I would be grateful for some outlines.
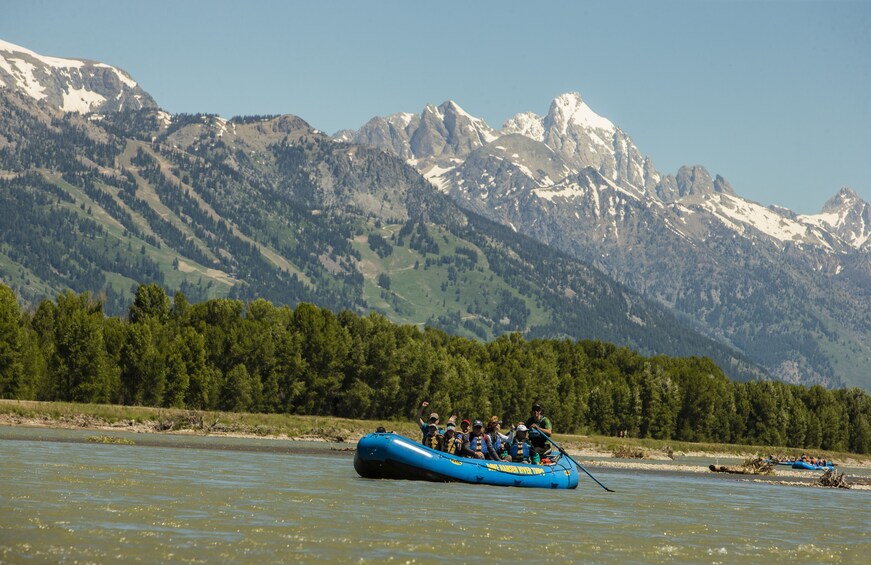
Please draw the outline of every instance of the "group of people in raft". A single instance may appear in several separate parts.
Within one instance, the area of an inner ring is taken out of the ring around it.
[[[536,464],[551,464],[550,456],[553,446],[548,440],[553,428],[550,418],[543,415],[542,406],[538,403],[532,404],[531,415],[527,421],[509,425],[509,434],[502,434],[502,420],[494,415],[485,423],[480,420],[472,422],[468,419],[464,419],[457,424],[457,416],[450,416],[444,428],[440,428],[440,418],[437,412],[430,413],[428,421],[424,421],[423,414],[429,402],[423,401],[417,414],[417,420],[423,434],[423,444],[435,450],[453,455],[487,460],[521,462]]]
[[[771,459],[777,462],[786,464],[787,463],[803,462],[812,465],[824,467],[830,464],[834,465],[835,464],[821,457],[819,458],[802,453],[800,457],[791,456],[781,457],[779,458],[771,457]]]

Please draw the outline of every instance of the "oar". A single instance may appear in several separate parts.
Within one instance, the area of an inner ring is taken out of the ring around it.
[[[567,458],[572,462],[581,470],[585,473],[594,481],[605,490],[609,492],[615,492],[615,491],[607,487],[594,477],[584,466],[579,463],[574,459],[560,446],[551,438],[549,437],[546,439],[552,444]]]

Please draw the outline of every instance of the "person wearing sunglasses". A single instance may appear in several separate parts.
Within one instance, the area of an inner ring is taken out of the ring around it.
[[[483,422],[476,420],[472,427],[472,432],[464,442],[462,448],[462,455],[468,457],[498,461],[500,459],[487,435],[483,431]]]
[[[535,452],[542,458],[548,455],[553,447],[547,440],[551,435],[553,427],[552,423],[548,417],[543,415],[543,410],[541,404],[537,402],[532,405],[532,414],[525,424],[529,431],[529,439]]]
[[[463,440],[463,436],[456,432],[456,426],[455,422],[449,420],[442,438],[441,445],[439,449],[441,451],[453,455],[459,455],[462,447]]]

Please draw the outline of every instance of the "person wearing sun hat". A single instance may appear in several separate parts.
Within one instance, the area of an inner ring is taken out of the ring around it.
[[[485,428],[485,433],[491,441],[496,452],[500,453],[503,443],[508,440],[508,436],[503,435],[500,431],[502,422],[498,417],[494,415],[487,422]]]

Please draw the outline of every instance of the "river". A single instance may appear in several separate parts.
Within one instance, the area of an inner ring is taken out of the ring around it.
[[[564,491],[359,479],[349,453],[331,451],[329,445],[303,445],[273,440],[250,440],[0,427],[0,562],[106,563],[111,562],[248,563],[301,562],[446,562],[729,563],[867,563],[871,550],[871,497],[870,493],[765,484],[663,473],[593,470],[598,479],[617,492],[606,492],[582,474],[578,490]],[[86,436],[108,435],[132,438],[138,445],[80,443]]]

